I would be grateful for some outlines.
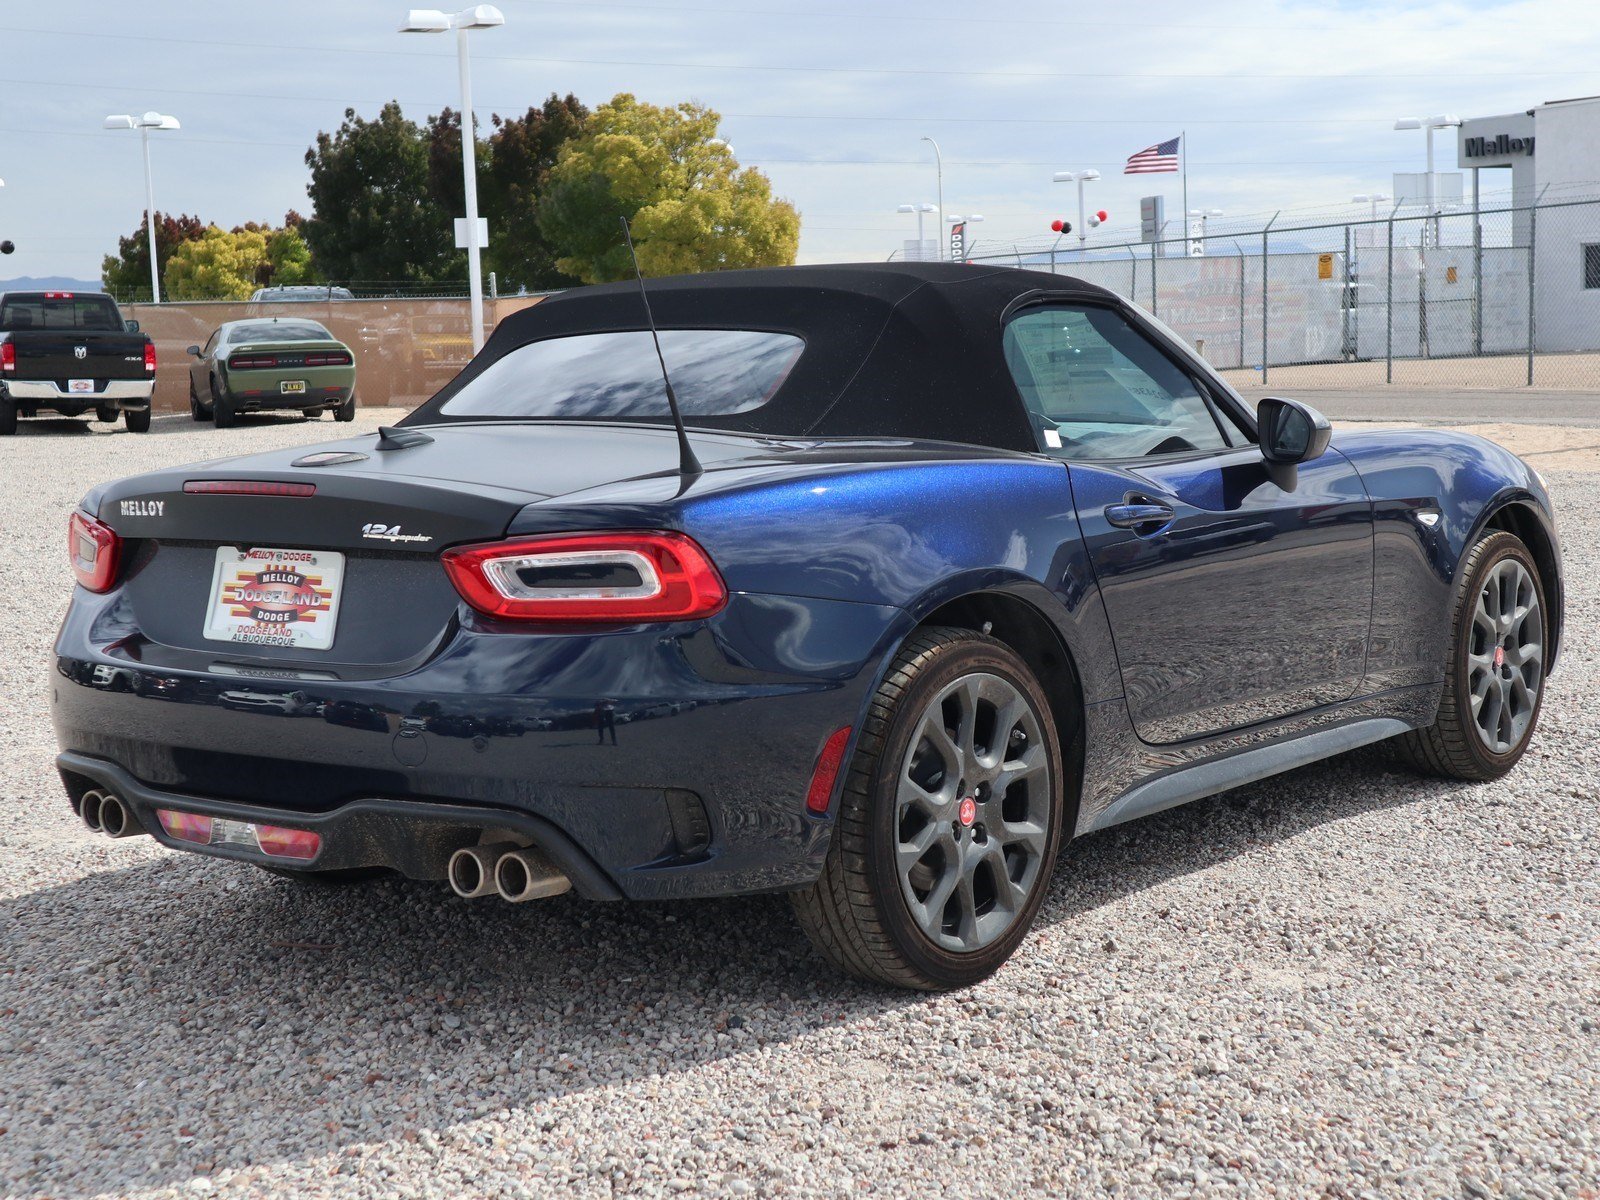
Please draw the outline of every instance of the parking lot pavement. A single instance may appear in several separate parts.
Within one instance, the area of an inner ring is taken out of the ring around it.
[[[1600,428],[1600,391],[1564,391],[1512,388],[1497,390],[1410,388],[1402,385],[1344,390],[1297,386],[1290,380],[1277,385],[1243,387],[1240,392],[1253,404],[1263,396],[1276,395],[1302,399],[1335,420],[1358,421],[1411,421],[1435,425],[1481,424],[1511,421],[1521,424]]]
[[[1600,1173],[1600,650],[1600,473],[1549,470],[1567,543],[1569,635],[1532,752],[1507,780],[1477,787],[1417,779],[1366,751],[1085,839],[1068,849],[1034,935],[995,979],[964,993],[933,997],[882,992],[838,979],[806,947],[780,897],[649,906],[461,902],[443,886],[389,882],[343,891],[304,888],[242,866],[84,834],[69,811],[52,767],[48,649],[71,583],[61,537],[69,508],[92,482],[138,469],[350,432],[267,418],[239,431],[172,429],[167,436],[35,434],[0,441],[0,697],[0,1195],[36,1200],[106,1195],[465,1196],[764,1195],[1005,1196],[1015,1195],[1592,1196]]]

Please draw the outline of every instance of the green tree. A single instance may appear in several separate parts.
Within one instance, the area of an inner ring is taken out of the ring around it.
[[[163,274],[163,291],[173,299],[247,299],[255,287],[315,282],[310,253],[299,231],[297,214],[290,213],[281,229],[251,221],[227,231],[210,225],[200,237],[183,243],[167,261]]]
[[[117,254],[104,256],[102,264],[102,284],[109,292],[122,297],[150,300],[150,271],[148,237],[149,224],[146,212],[134,234],[119,238]],[[156,233],[158,261],[164,266],[181,244],[200,238],[208,227],[197,216],[158,214]]]
[[[200,238],[186,242],[168,260],[162,276],[164,292],[173,300],[246,300],[255,288],[257,267],[267,259],[267,237],[260,227],[241,227],[230,232],[212,225]]]
[[[557,268],[589,283],[625,278],[632,270],[618,220],[628,216],[643,271],[652,275],[793,263],[798,245],[800,216],[789,202],[772,197],[770,181],[754,168],[741,169],[730,149],[717,138],[720,115],[693,102],[666,109],[642,103],[624,92],[590,114],[582,134],[564,145],[538,210],[538,225],[548,241],[562,251]]]
[[[319,273],[332,280],[377,280],[408,283],[435,283],[464,276],[464,267],[453,244],[451,216],[430,189],[429,141],[425,130],[403,116],[398,102],[390,101],[370,122],[346,108],[342,127],[334,134],[321,133],[304,158],[312,174],[307,188],[314,210],[300,229]]]
[[[533,291],[569,286],[578,280],[556,267],[558,253],[538,224],[538,206],[563,146],[581,133],[589,110],[574,96],[550,95],[541,106],[530,107],[522,117],[491,117],[492,132],[477,147],[480,214],[488,218],[491,236],[483,257],[485,271],[495,271],[503,292],[523,285]],[[429,121],[429,161],[432,193],[450,214],[465,213],[458,114],[448,109]]]

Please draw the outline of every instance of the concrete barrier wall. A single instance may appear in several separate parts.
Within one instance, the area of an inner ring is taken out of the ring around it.
[[[471,357],[469,307],[465,299],[387,299],[281,303],[203,302],[122,305],[125,317],[137,321],[156,344],[158,364],[155,406],[158,412],[187,411],[190,381],[188,345],[203,346],[220,323],[239,319],[276,316],[315,319],[338,339],[351,347],[356,360],[358,404],[415,406],[451,379]],[[503,299],[486,303],[486,321],[490,329],[507,315],[538,302],[539,297]]]

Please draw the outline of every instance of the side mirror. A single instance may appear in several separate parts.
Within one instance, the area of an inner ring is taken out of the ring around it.
[[[124,322],[126,332],[131,333],[136,333],[140,332],[140,323],[136,320],[129,319]]]
[[[1283,490],[1290,491],[1297,485],[1297,465],[1318,458],[1327,451],[1331,438],[1331,425],[1325,416],[1310,406],[1295,400],[1267,397],[1259,402],[1257,412],[1259,447],[1273,481]]]
[[[197,345],[191,345],[186,348],[186,353],[191,356],[197,358],[201,357],[201,347]]]

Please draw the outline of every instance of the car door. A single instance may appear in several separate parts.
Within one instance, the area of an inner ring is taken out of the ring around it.
[[[1219,387],[1193,369],[1159,332],[1128,311],[1104,303],[1037,304],[1012,315],[1005,328],[1006,357],[1047,452],[1067,461],[1071,491],[1110,623],[1130,716],[1142,740],[1167,744],[1276,719],[1352,697],[1363,677],[1372,606],[1373,524],[1368,498],[1357,471],[1335,450],[1287,472],[1264,463],[1248,426]]]
[[[209,402],[209,377],[213,355],[217,347],[221,331],[216,329],[201,349],[201,353],[190,363],[191,384],[194,394],[202,398],[203,402]]]

